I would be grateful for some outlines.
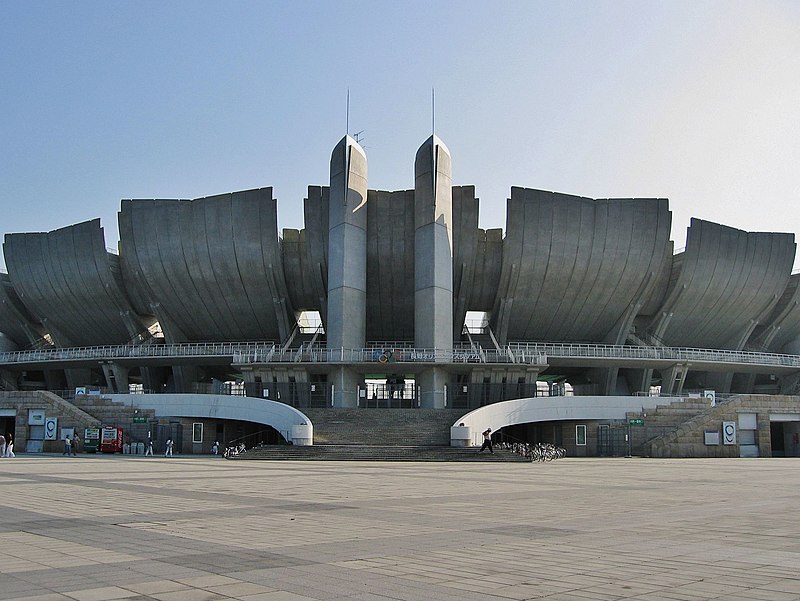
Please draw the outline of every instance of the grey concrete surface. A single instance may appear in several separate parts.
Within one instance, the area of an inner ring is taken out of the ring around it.
[[[790,267],[795,255],[794,235],[782,233],[748,232],[692,217],[688,230],[686,251],[675,257],[670,290],[651,327],[667,346],[681,346],[689,343],[700,348],[717,348],[742,349],[756,325],[768,323],[769,316],[789,284]]]
[[[237,599],[252,601],[521,600],[525,599],[800,600],[800,522],[796,517],[800,464],[797,460],[715,460],[565,459],[545,464],[439,464],[230,462],[220,459],[22,456],[0,460],[0,599],[49,601],[130,599],[163,601]]]
[[[26,313],[45,326],[58,346],[78,346],[94,344],[118,344],[127,342],[137,333],[145,329],[150,322],[136,315],[125,295],[119,271],[119,257],[107,252],[99,218],[48,232],[6,234],[3,250],[10,273],[10,281],[15,291],[14,300],[22,303],[26,309],[23,313],[15,310],[13,317],[27,317]],[[30,329],[35,331],[40,327],[31,322]],[[3,329],[13,334],[14,328],[9,329],[3,324]],[[16,325],[28,329],[27,325],[18,321]],[[25,340],[17,339],[21,345]]]
[[[277,224],[277,204],[270,187],[211,196],[192,200],[122,200],[119,216],[120,235],[125,252],[121,256],[124,281],[133,305],[140,311],[155,315],[161,325],[167,340],[176,342],[238,339],[243,340],[285,340],[294,325],[294,312],[289,299],[283,270]]]
[[[670,215],[666,199],[593,199],[539,190],[512,187],[508,203],[506,235],[504,240],[502,269],[492,319],[493,330],[501,342],[519,339],[601,341],[620,344],[629,330],[637,311],[650,297],[669,255]]]

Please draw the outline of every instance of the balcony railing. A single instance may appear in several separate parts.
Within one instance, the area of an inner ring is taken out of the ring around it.
[[[182,360],[194,358],[217,359],[239,365],[267,363],[330,363],[335,364],[380,363],[433,363],[458,364],[469,363],[546,365],[553,359],[583,358],[589,360],[628,360],[659,363],[674,362],[696,362],[770,366],[800,369],[800,356],[795,355],[742,351],[673,347],[651,347],[620,345],[564,343],[510,343],[500,350],[483,348],[460,344],[451,349],[435,349],[413,348],[400,344],[388,344],[358,349],[330,349],[317,345],[295,349],[284,349],[272,342],[228,342],[224,343],[196,343],[149,345],[129,345],[39,349],[0,353],[0,365],[83,362],[146,359]]]

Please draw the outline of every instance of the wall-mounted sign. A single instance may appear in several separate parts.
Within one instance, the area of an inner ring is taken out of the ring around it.
[[[45,409],[28,409],[28,425],[45,425]]]
[[[736,444],[736,421],[728,421],[722,422],[723,442],[724,445],[732,445]]]
[[[704,393],[704,398],[707,399],[712,407],[715,406],[715,391],[713,390],[705,390]]]
[[[44,426],[44,440],[57,440],[57,433],[58,417],[49,417],[45,419]]]

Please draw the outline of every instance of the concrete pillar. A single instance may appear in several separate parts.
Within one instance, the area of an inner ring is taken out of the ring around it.
[[[683,387],[689,370],[688,364],[683,363],[679,363],[667,368],[661,370],[662,380],[661,395],[678,395],[682,394]]]
[[[129,394],[129,369],[114,362],[105,362],[101,364],[106,381],[106,386],[115,393]]]
[[[417,150],[415,164],[415,347],[452,351],[453,345],[453,273],[452,184],[451,159],[449,150],[437,136],[433,135]],[[445,387],[449,380],[449,373],[442,368],[433,367],[421,373],[418,379],[420,406],[427,408],[445,408]],[[437,353],[437,361],[448,362],[447,353]]]
[[[333,394],[332,405],[335,407],[354,408],[358,406],[358,393],[359,387],[364,388],[363,377],[352,369],[344,366],[336,366],[329,374],[329,381],[333,389]]]
[[[330,174],[327,321],[325,325],[328,349],[359,349],[365,346],[366,317],[367,183],[367,158],[359,144],[349,136],[345,136],[333,150],[330,163]],[[342,368],[334,374],[334,407],[353,407],[357,405],[357,388],[358,376],[349,369]]]
[[[416,380],[418,389],[418,397],[421,408],[433,408],[438,409],[447,407],[445,389],[450,379],[450,375],[448,371],[443,368],[433,367],[425,370],[420,373]]]
[[[451,159],[448,149],[439,138],[433,135],[417,151],[415,162],[415,346],[419,348],[452,349],[453,335],[453,267]]]

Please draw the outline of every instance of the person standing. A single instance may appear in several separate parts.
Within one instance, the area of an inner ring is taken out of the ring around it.
[[[72,447],[72,454],[73,456],[77,456],[77,450],[79,442],[79,438],[77,434],[73,434]]]
[[[69,435],[66,435],[64,442],[64,449],[62,455],[65,455],[70,456],[72,453],[72,443],[71,439]]]
[[[6,445],[6,441],[5,437],[1,434],[0,435],[0,458],[4,457],[5,455]]]
[[[495,454],[493,452],[491,436],[491,428],[487,428],[482,434],[484,438],[483,444],[479,452],[484,452],[484,449],[488,448],[491,454]]]
[[[213,455],[218,455],[219,451],[219,444],[216,440],[212,446],[212,447],[211,451]]]
[[[166,442],[165,458],[166,457],[172,457],[173,455],[173,440],[169,437]]]
[[[13,450],[13,440],[10,432],[6,436],[6,447],[4,457],[11,458],[15,457]]]

